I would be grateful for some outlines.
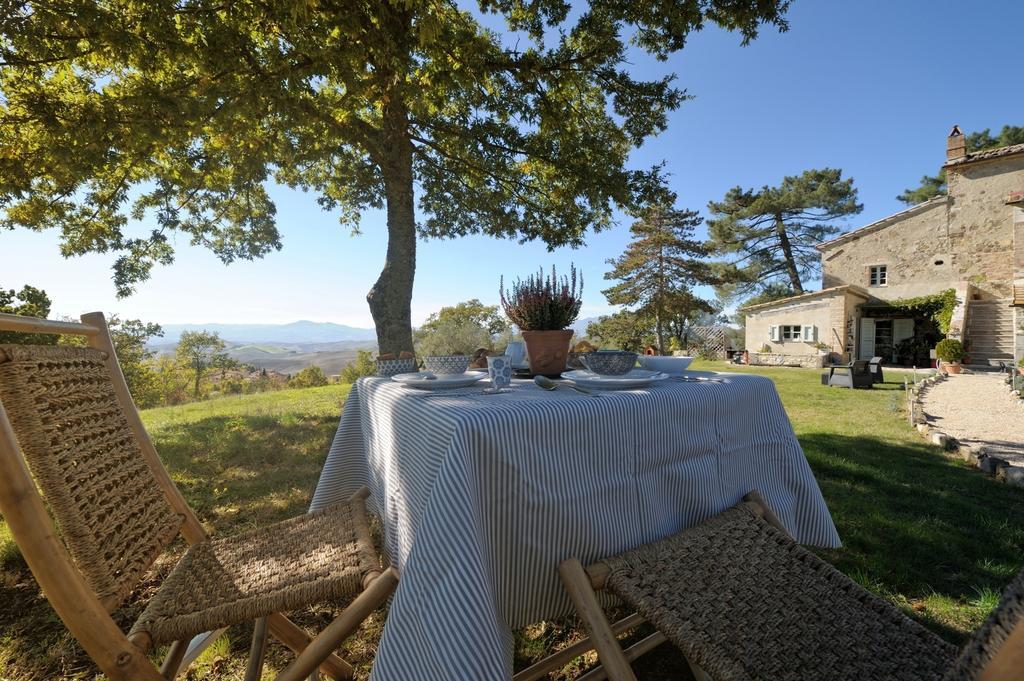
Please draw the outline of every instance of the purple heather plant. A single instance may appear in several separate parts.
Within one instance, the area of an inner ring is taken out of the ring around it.
[[[570,326],[578,317],[582,301],[583,283],[582,275],[578,275],[574,265],[570,265],[570,276],[562,276],[560,280],[553,265],[549,276],[545,277],[543,269],[523,280],[517,279],[508,293],[505,289],[503,275],[500,280],[499,293],[502,306],[506,314],[519,329],[528,331],[543,330],[561,330]]]

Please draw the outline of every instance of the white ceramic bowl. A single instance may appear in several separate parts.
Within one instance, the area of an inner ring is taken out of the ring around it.
[[[644,368],[669,374],[681,374],[690,364],[693,360],[693,357],[640,355],[639,358],[640,363]]]

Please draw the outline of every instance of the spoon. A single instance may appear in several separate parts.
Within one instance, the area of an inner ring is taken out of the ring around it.
[[[599,396],[598,394],[580,387],[573,382],[565,380],[558,382],[542,375],[534,376],[534,383],[543,390],[552,391],[556,390],[560,387],[566,387],[571,388],[583,394],[594,396]]]

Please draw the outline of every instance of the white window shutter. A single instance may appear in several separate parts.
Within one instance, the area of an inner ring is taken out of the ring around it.
[[[779,327],[776,325],[771,325],[769,328],[770,333],[769,334],[769,340],[778,342],[780,339]]]
[[[802,328],[802,338],[804,342],[813,342],[817,340],[817,330],[816,326],[810,325],[804,325]]]

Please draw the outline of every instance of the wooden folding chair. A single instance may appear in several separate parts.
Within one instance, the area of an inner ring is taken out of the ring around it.
[[[190,639],[197,634],[249,621],[256,622],[247,681],[260,677],[267,631],[298,655],[277,679],[295,681],[322,672],[334,679],[351,678],[353,668],[333,652],[354,629],[394,591],[398,576],[393,568],[383,570],[371,539],[364,503],[369,490],[361,490],[343,504],[226,539],[210,539],[163,467],[139,417],[125,383],[102,313],[85,314],[80,323],[50,321],[0,314],[0,330],[85,336],[88,347],[0,345],[0,510],[32,572],[52,606],[98,667],[113,681],[173,679],[179,671]],[[138,584],[156,559],[179,534],[190,545],[128,634],[123,633],[110,615]],[[356,593],[356,599],[314,639],[280,613]],[[159,672],[149,661],[147,653],[167,643],[171,646]]]
[[[560,577],[591,637],[573,647],[576,655],[595,648],[603,665],[580,678],[636,681],[629,662],[667,640],[681,649],[699,681],[709,677],[720,681],[859,681],[865,679],[971,681],[1020,681],[1024,676],[1024,570],[1012,582],[995,611],[961,652],[795,543],[756,491],[738,505],[696,527],[586,567],[574,558],[560,565]],[[612,627],[602,612],[594,590],[607,589],[638,611]],[[647,620],[658,631],[623,652],[616,635]],[[519,679],[540,678],[523,672]]]

